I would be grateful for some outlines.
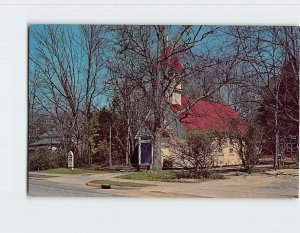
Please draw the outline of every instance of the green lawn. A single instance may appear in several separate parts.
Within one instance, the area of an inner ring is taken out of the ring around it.
[[[162,181],[178,179],[177,178],[176,172],[168,171],[162,171],[160,172],[133,172],[126,175],[122,175],[117,177],[117,178],[130,179],[138,180],[157,181]]]
[[[74,168],[73,170],[65,168],[54,168],[56,169],[52,169],[41,171],[42,173],[59,174],[86,174],[103,173],[111,172],[113,171],[104,170],[100,170],[84,169]]]
[[[194,182],[196,181],[180,179],[180,171],[161,171],[159,172],[133,172],[126,175],[122,175],[117,177],[118,178],[128,179],[139,180],[156,181],[171,182]]]
[[[225,177],[221,174],[217,174],[215,173],[211,174],[209,178],[205,179],[196,179],[186,178],[185,174],[182,171],[178,170],[163,170],[165,171],[155,172],[134,172],[116,177],[117,178],[129,179],[136,180],[156,181],[169,182],[184,182],[191,183],[200,182],[209,179],[224,179]]]
[[[89,182],[87,182],[92,184],[107,185],[123,187],[139,187],[154,186],[149,184],[145,184],[130,182],[121,182],[117,181],[101,180],[94,180]]]
[[[284,165],[283,168],[286,169],[299,169],[299,164],[292,164],[288,165]]]
[[[49,178],[58,177],[56,176],[43,175],[37,174],[29,174],[29,177],[32,178],[41,179],[45,178]]]

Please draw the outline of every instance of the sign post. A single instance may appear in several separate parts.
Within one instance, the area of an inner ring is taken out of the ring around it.
[[[69,151],[68,156],[68,169],[69,167],[72,171],[74,167],[74,155],[72,151]]]

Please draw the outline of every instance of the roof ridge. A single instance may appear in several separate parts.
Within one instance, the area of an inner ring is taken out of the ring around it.
[[[181,95],[181,98],[185,98],[191,100],[197,101],[197,102],[201,101],[209,103],[213,103],[220,104],[226,106],[231,107],[231,105],[225,103],[213,101],[204,100],[202,99],[198,100],[194,98],[183,96],[185,95]]]

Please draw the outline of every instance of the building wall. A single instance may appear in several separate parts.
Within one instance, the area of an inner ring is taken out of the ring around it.
[[[216,157],[215,166],[222,166],[237,165],[241,165],[242,163],[242,162],[234,147],[234,144],[228,139],[226,139],[226,141],[222,146],[222,152],[216,154]]]
[[[219,151],[215,153],[215,166],[226,166],[241,165],[242,161],[234,148],[233,142],[232,144],[228,138],[222,146],[222,151]],[[172,155],[173,151],[171,147],[169,145],[167,141],[162,142],[162,148],[161,150],[163,159],[171,159],[169,158],[175,159],[176,156]]]
[[[162,163],[163,164],[164,159],[168,159],[171,158],[171,155],[169,147],[167,142],[165,140],[163,143],[162,141],[161,148],[162,157],[161,155]]]

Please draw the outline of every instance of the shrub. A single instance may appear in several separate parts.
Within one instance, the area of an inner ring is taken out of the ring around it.
[[[168,169],[173,167],[173,159],[171,158],[165,158],[163,161],[163,168]]]
[[[61,167],[65,167],[66,165],[66,159],[64,155],[58,151],[52,151],[48,149],[44,148],[39,148],[39,149],[29,152],[28,165],[28,170],[33,171],[44,170]]]
[[[242,164],[246,172],[250,174],[252,173],[254,168],[259,162],[259,161],[263,147],[265,146],[263,141],[264,133],[259,125],[257,125],[257,122],[247,122],[247,127],[241,130],[239,126],[240,122],[231,118],[229,124],[232,130],[231,138],[235,141],[234,146],[242,162]]]
[[[184,140],[178,141],[174,143],[174,153],[176,157],[176,163],[185,168],[186,170],[185,175],[191,178],[208,178],[211,170],[214,164],[214,159],[215,153],[218,147],[217,140],[221,140],[221,135],[217,132],[212,131],[210,132],[206,132],[195,130],[187,133],[187,134]]]

